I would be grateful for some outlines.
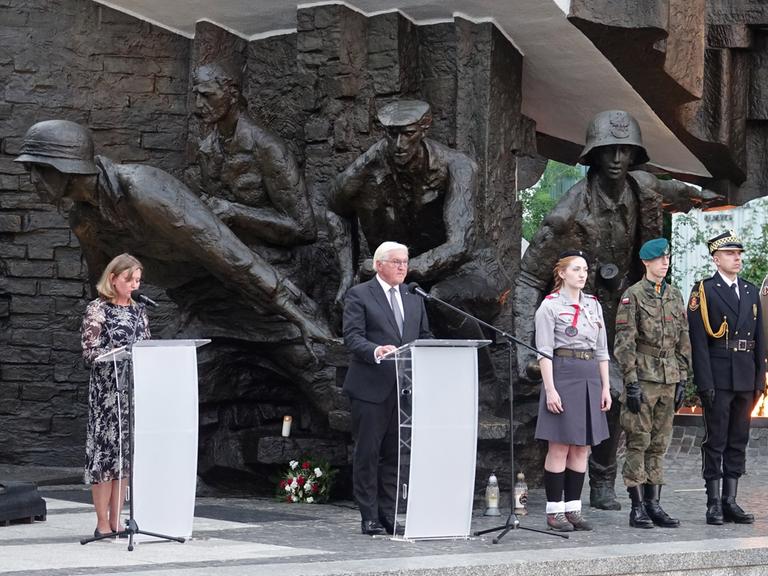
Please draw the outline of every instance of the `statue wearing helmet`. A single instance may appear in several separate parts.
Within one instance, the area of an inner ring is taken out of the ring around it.
[[[262,257],[247,246],[214,214],[210,208],[175,177],[157,168],[134,164],[117,165],[104,156],[95,156],[91,133],[84,127],[68,120],[50,120],[35,124],[26,132],[19,156],[14,160],[25,165],[39,194],[54,204],[65,197],[75,202],[70,214],[70,223],[79,240],[92,277],[96,278],[115,254],[130,251],[156,267],[158,284],[168,281],[170,288],[208,273],[238,292],[246,302],[258,310],[280,314],[299,329],[302,336],[326,341],[332,338],[331,331],[312,300]],[[280,339],[289,339],[297,335],[289,327]]]
[[[592,256],[585,291],[597,296],[603,307],[609,347],[612,352],[616,315],[619,299],[624,290],[642,277],[644,270],[638,255],[639,247],[646,241],[662,235],[663,207],[687,210],[697,203],[718,198],[714,193],[698,190],[674,180],[660,180],[650,173],[633,169],[649,160],[638,123],[627,111],[603,111],[594,117],[587,130],[585,146],[579,158],[580,163],[589,167],[587,176],[568,191],[545,218],[521,261],[520,271],[515,279],[513,302],[516,336],[526,342],[533,342],[534,313],[539,303],[552,287],[552,272],[559,253],[566,249],[580,249]],[[606,509],[621,509],[615,495],[616,453],[621,428],[618,421],[620,404],[618,399],[623,387],[621,370],[611,361],[611,380],[613,405],[608,415],[610,438],[592,449],[589,463],[591,506]],[[533,354],[518,346],[518,366],[520,379],[532,381],[539,380],[538,367]]]

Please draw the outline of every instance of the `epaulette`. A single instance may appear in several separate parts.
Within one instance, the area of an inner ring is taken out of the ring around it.
[[[544,297],[547,299],[552,299],[559,298],[560,295],[559,292],[553,292]]]
[[[597,296],[589,294],[585,294],[583,295],[594,300],[599,301],[599,298],[598,300]]]

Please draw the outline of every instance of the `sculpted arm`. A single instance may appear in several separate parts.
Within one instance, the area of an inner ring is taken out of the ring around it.
[[[544,297],[548,286],[552,281],[552,269],[560,252],[567,248],[567,238],[562,236],[566,226],[566,219],[560,216],[561,212],[557,206],[550,215],[546,217],[541,227],[535,235],[521,261],[520,270],[514,281],[513,305],[515,334],[518,339],[528,343],[533,343],[534,316],[538,305]],[[536,367],[534,353],[519,345],[517,351],[518,372],[521,378],[529,379],[536,376],[525,372],[529,365]]]
[[[358,196],[362,193],[372,159],[372,152],[370,150],[364,154],[360,156],[348,167],[336,177],[331,186],[329,209],[326,213],[330,240],[334,248],[340,270],[340,283],[336,297],[337,304],[343,301],[345,293],[352,286],[355,269],[355,264],[353,256],[353,245],[352,222],[355,217],[355,202]]]
[[[443,277],[446,273],[454,270],[468,259],[474,246],[475,234],[474,226],[475,218],[475,201],[477,197],[477,165],[467,157],[459,157],[451,160],[449,167],[449,182],[444,202],[443,217],[446,233],[446,242],[411,259],[409,267],[409,276],[418,281],[432,280]]]
[[[272,206],[264,207],[257,207],[231,202],[218,198],[210,199],[213,209],[226,223],[248,231],[270,243],[285,246],[291,246],[313,242],[316,238],[317,232],[314,213],[308,197],[303,177],[294,156],[283,143],[273,136],[264,133],[259,135],[254,146],[253,157],[261,173],[264,188]]]
[[[675,212],[686,212],[695,207],[701,208],[724,203],[724,197],[710,190],[697,188],[676,180],[663,180],[650,173],[642,171],[632,171],[632,175],[643,188],[653,190],[661,196],[665,210]]]

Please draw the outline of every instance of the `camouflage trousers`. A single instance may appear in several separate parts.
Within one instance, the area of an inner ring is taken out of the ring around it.
[[[645,397],[639,413],[635,414],[627,410],[624,393],[621,398],[622,404],[620,416],[621,426],[625,433],[626,443],[625,462],[622,470],[625,486],[630,487],[646,484],[663,485],[663,469],[664,457],[671,438],[673,426],[675,385],[639,381]]]

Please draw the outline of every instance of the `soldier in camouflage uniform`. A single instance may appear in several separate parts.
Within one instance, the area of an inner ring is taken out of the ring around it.
[[[647,272],[644,278],[627,289],[621,299],[616,319],[614,354],[622,370],[624,381],[620,422],[626,437],[626,455],[622,473],[632,504],[629,521],[631,527],[645,528],[679,526],[679,521],[666,514],[659,504],[660,493],[663,482],[663,459],[671,438],[674,412],[681,406],[690,363],[691,349],[684,303],[680,291],[664,281],[670,262],[669,242],[662,237],[644,243],[639,253]]]

